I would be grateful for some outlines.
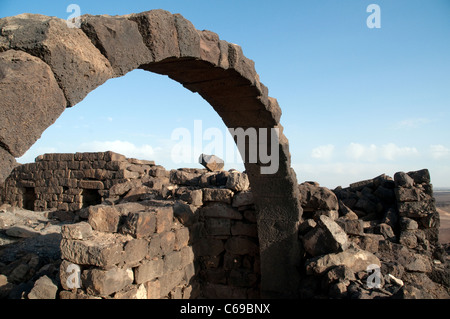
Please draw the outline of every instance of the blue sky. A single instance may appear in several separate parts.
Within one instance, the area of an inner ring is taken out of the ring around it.
[[[119,15],[159,8],[181,14],[201,30],[207,29],[218,33],[221,39],[241,45],[246,56],[254,61],[261,80],[269,89],[269,95],[277,99],[283,112],[281,122],[289,139],[292,163],[299,181],[312,180],[331,188],[384,174],[392,176],[395,172],[429,168],[434,187],[450,187],[450,0],[384,0],[253,1],[170,0],[160,1],[22,1],[0,0],[0,18],[26,12],[43,14],[66,19],[71,14],[65,11],[70,3],[78,4],[82,13]],[[178,127],[194,131],[194,121],[201,120],[203,131],[212,128],[221,130],[226,137],[227,131],[220,118],[204,100],[166,77],[139,70],[135,70],[120,78],[110,80],[92,92],[80,103],[63,114],[19,161],[30,162],[39,154],[47,152],[93,151],[110,149],[132,157],[151,159],[169,169],[180,167],[200,167],[194,154],[188,163],[173,163],[170,153],[177,142],[171,135]],[[380,6],[381,28],[368,28],[366,20],[372,14],[365,9],[372,3]],[[244,169],[242,163],[237,159],[227,163],[226,168]]]

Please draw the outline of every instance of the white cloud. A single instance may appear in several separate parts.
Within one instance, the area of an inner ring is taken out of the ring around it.
[[[407,118],[409,119],[405,119],[399,122],[395,125],[395,128],[400,129],[413,129],[418,128],[422,126],[431,122],[431,120],[427,118]]]
[[[350,143],[348,147],[347,146],[346,154],[349,159],[360,161],[358,160],[370,161],[374,161],[376,160],[377,150],[377,146],[373,144],[366,146],[361,144],[355,143]]]
[[[367,145],[356,143],[350,143],[346,150],[347,157],[353,160],[360,161],[374,162],[381,159],[393,161],[399,158],[410,157],[419,155],[418,150],[414,147],[400,147],[393,143],[389,143],[384,145],[378,146],[373,144]]]
[[[383,145],[381,146],[380,151],[381,158],[392,161],[398,159],[396,158],[405,157],[410,157],[419,155],[419,154],[418,150],[414,147],[400,147],[396,145],[393,143],[388,143],[390,144]]]
[[[433,158],[438,160],[443,159],[450,158],[450,149],[442,145],[438,144],[439,145],[431,145],[430,148],[430,153],[432,157]]]
[[[115,140],[117,141],[94,141],[81,144],[79,148],[79,152],[92,152],[111,151],[119,153],[127,157],[131,157],[141,159],[145,159],[152,160],[155,154],[154,150],[151,145],[146,144],[139,146],[127,141]]]
[[[319,146],[313,149],[311,153],[311,157],[317,159],[327,160],[331,158],[333,154],[335,147],[334,145],[330,144],[326,145]]]

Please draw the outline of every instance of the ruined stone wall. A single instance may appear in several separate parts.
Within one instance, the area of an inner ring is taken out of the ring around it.
[[[22,207],[31,206],[36,210],[46,210],[57,218],[66,220],[68,224],[62,227],[60,282],[63,290],[60,294],[61,298],[252,298],[260,296],[260,266],[258,237],[254,201],[246,174],[235,171],[210,172],[205,169],[182,169],[169,171],[151,162],[125,158],[120,154],[106,152],[102,153],[46,154],[37,158],[36,162],[17,167],[6,182],[5,197],[12,205]],[[87,203],[84,199],[86,189],[98,199],[99,203]],[[34,190],[35,198],[32,205],[28,202],[30,189]],[[79,275],[80,282],[79,289],[71,289],[76,286],[74,277]],[[71,267],[79,267],[77,272]]]
[[[345,188],[339,187],[332,191],[312,182],[304,183],[299,186],[304,212],[304,221],[299,228],[299,237],[302,244],[303,254],[302,281],[300,285],[300,298],[349,298],[362,299],[385,298],[448,298],[450,289],[448,279],[448,264],[443,247],[438,243],[439,225],[439,215],[436,211],[429,172],[425,169],[406,173],[398,172],[392,178],[383,174],[375,178],[351,184]]]
[[[124,156],[113,152],[100,152],[96,153],[54,154],[45,154],[37,157],[35,163],[17,166],[6,180],[3,192],[3,201],[17,207],[38,211],[50,210],[67,211],[75,211],[87,206],[100,202],[108,195],[108,191],[113,185],[145,175],[154,164],[154,162],[134,159],[128,159]]]

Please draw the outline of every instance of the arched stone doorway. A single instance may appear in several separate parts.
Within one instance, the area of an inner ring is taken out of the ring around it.
[[[245,57],[240,46],[219,39],[218,35],[209,31],[199,31],[187,20],[180,15],[161,10],[154,10],[125,16],[82,16],[81,28],[69,28],[65,20],[40,15],[28,14],[0,19],[0,105],[0,159],[2,167],[0,174],[4,180],[15,164],[15,158],[21,156],[57,118],[66,108],[76,105],[91,91],[111,78],[121,76],[137,68],[165,75],[178,82],[188,89],[199,94],[214,108],[228,128],[257,129],[257,149],[271,150],[271,143],[262,129],[279,128],[277,148],[278,170],[269,174],[262,173],[266,162],[258,158],[256,163],[250,159],[248,151],[253,145],[246,143],[245,151],[240,149],[255,199],[260,247],[263,297],[294,297],[297,293],[299,277],[297,268],[300,258],[297,236],[297,228],[302,211],[298,198],[297,178],[291,167],[288,142],[280,124],[281,111],[276,100],[268,96],[268,89],[260,82],[252,61]]]

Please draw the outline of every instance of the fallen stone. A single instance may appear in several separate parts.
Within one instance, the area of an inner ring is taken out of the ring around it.
[[[328,254],[324,256],[314,258],[307,260],[306,264],[306,268],[307,274],[314,274],[319,275],[332,268],[336,266],[343,265],[347,267],[354,273],[362,271],[366,271],[367,267],[372,264],[375,264],[381,267],[381,263],[379,259],[373,254],[367,251],[352,247],[342,252],[333,254]]]
[[[14,226],[9,228],[5,230],[6,235],[13,237],[22,238],[29,238],[37,236],[41,235],[40,234],[32,228],[24,225],[17,225],[19,226]]]
[[[35,283],[32,289],[28,295],[28,299],[56,299],[56,296],[58,289],[57,285],[47,276],[41,276]]]
[[[308,253],[312,256],[316,256],[343,251],[349,246],[349,243],[347,235],[341,227],[329,217],[322,215],[317,222],[317,226],[305,235],[302,239],[303,245],[307,253]]]
[[[376,232],[374,233],[383,235],[385,239],[394,240],[395,240],[395,236],[394,232],[391,227],[387,224],[382,223],[375,226],[374,230]]]
[[[338,200],[335,194],[330,190],[324,187],[320,187],[309,183],[303,183],[299,185],[301,206],[305,212],[313,212],[318,210],[327,211],[339,211],[339,205]]]
[[[223,169],[224,165],[224,161],[218,157],[214,155],[211,155],[201,154],[199,158],[199,163],[211,172],[224,170]]]
[[[342,217],[336,220],[336,221],[339,226],[349,235],[362,235],[364,234],[363,221],[358,219],[347,219],[344,217]]]

